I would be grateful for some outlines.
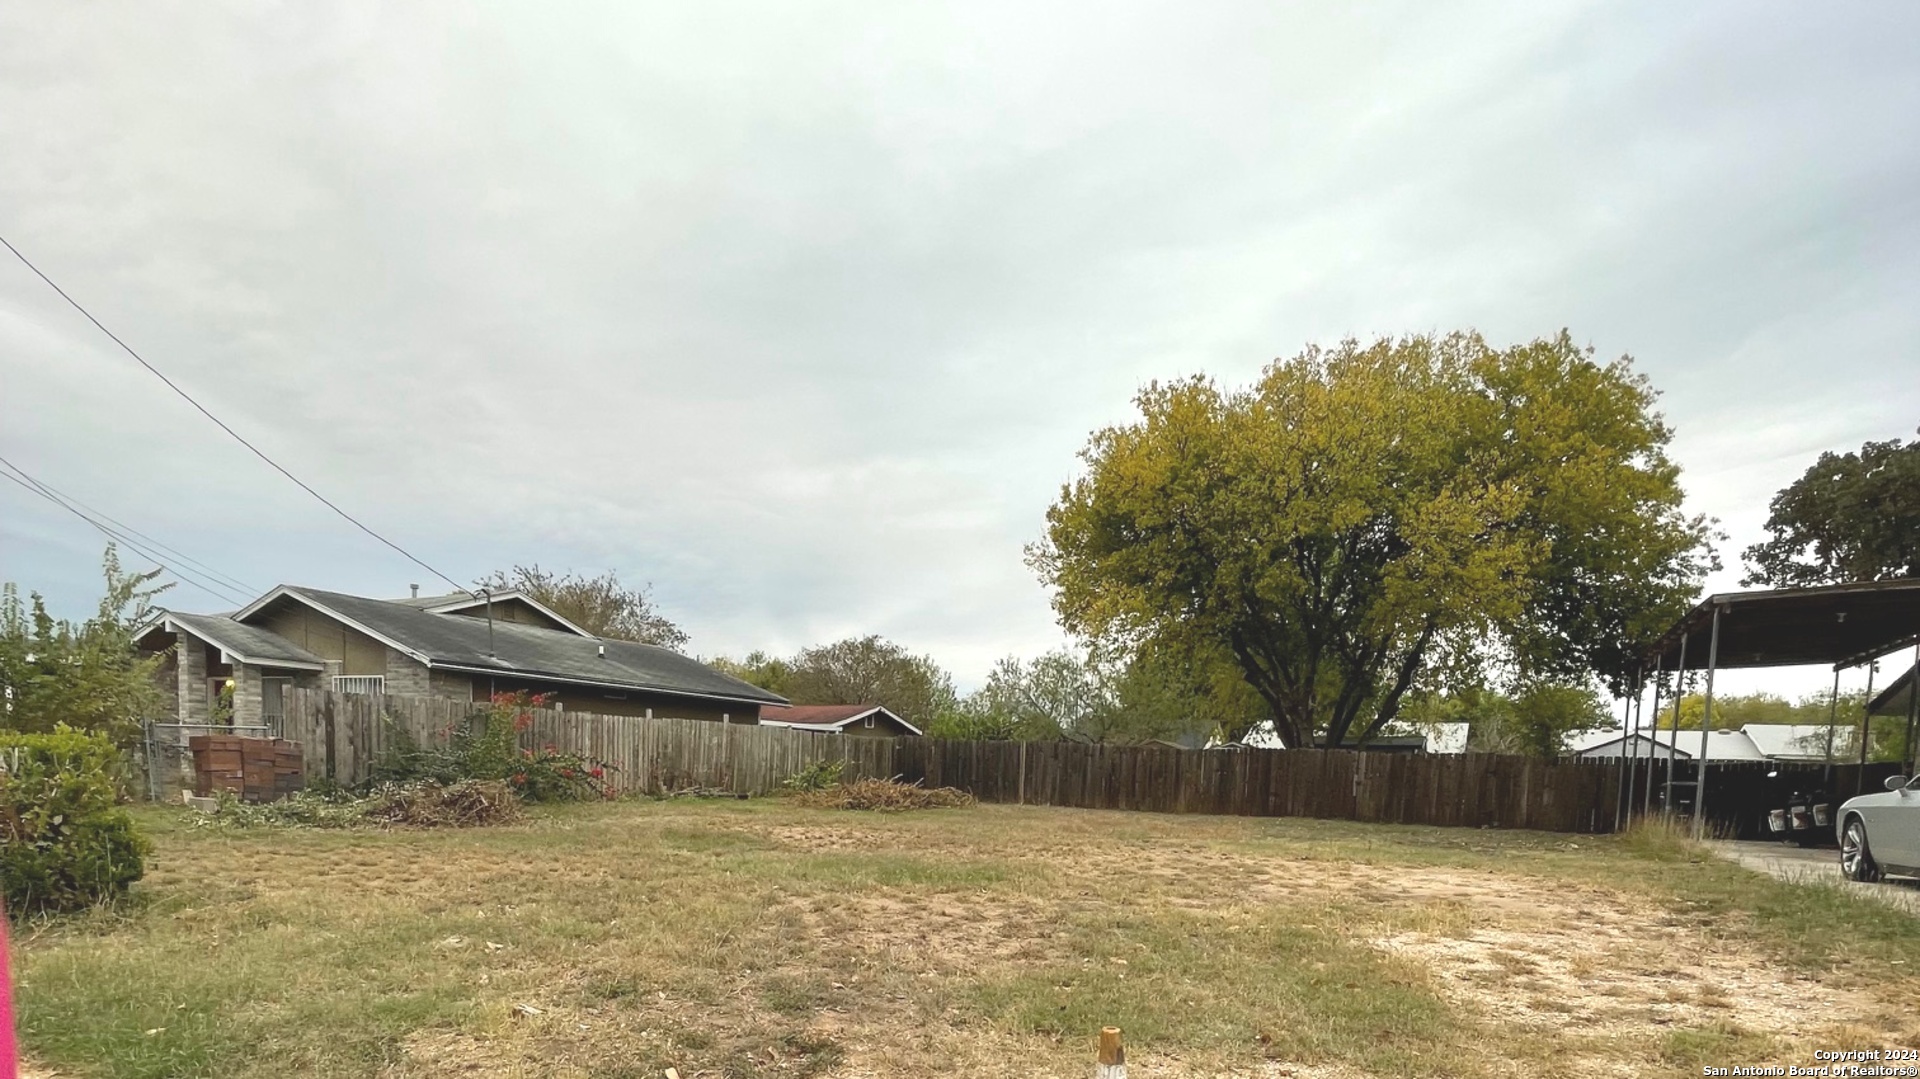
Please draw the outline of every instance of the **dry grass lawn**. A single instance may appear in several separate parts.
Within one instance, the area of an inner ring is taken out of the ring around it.
[[[158,844],[148,878],[123,908],[23,929],[16,959],[25,1049],[50,1074],[76,1076],[664,1076],[699,1077],[1086,1076],[1100,1025],[1125,1027],[1134,1076],[1698,1075],[1703,1064],[1811,1063],[1813,1048],[1920,1045],[1920,922],[1831,889],[1781,884],[1653,835],[1626,839],[984,806],[892,816],[805,809],[772,801],[614,804],[538,811],[521,825],[461,832],[195,829],[171,809],[142,813]]]

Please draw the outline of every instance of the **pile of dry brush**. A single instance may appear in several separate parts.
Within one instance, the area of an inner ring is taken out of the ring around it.
[[[464,780],[443,786],[432,782],[398,785],[376,789],[367,801],[364,817],[371,823],[420,827],[466,827],[506,823],[521,817],[521,800],[504,780]]]
[[[199,826],[241,828],[267,826],[326,828],[384,827],[469,827],[508,823],[521,817],[522,802],[507,782],[499,780],[464,780],[446,784],[429,781],[381,784],[361,798],[315,791],[302,791],[275,802],[249,805],[223,794],[216,812],[195,818]]]
[[[796,804],[810,808],[860,810],[891,812],[924,809],[964,807],[975,803],[972,795],[954,788],[923,788],[917,783],[908,784],[897,780],[861,779],[842,785],[823,789],[797,792],[792,796]]]

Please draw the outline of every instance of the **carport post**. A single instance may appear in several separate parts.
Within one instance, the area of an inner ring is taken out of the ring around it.
[[[1632,697],[1623,695],[1622,736],[1621,751],[1617,758],[1619,769],[1617,788],[1615,831],[1620,832],[1628,800],[1627,779],[1629,764],[1628,752],[1632,747],[1630,725],[1632,710]]]
[[[1841,672],[1837,664],[1834,671],[1834,680],[1830,703],[1830,717],[1825,750],[1825,767],[1822,786],[1830,789],[1833,765],[1833,754],[1837,723],[1838,694]],[[1830,799],[1832,792],[1828,789],[1827,794]]]
[[[1920,755],[1916,755],[1914,743],[1916,727],[1920,727],[1920,639],[1916,639],[1914,666],[1909,675],[1908,695],[1910,704],[1908,721],[1906,729],[1907,768],[1904,774],[1911,776],[1920,763]]]
[[[1717,666],[1717,653],[1723,607],[1716,606],[1713,613],[1709,650],[1701,740],[1701,750],[1696,770],[1696,793],[1694,803],[1694,839],[1699,840],[1705,838],[1705,817],[1708,759],[1708,741],[1713,721],[1714,685]]]
[[[1676,684],[1669,752],[1666,764],[1663,816],[1671,819],[1673,808],[1674,767],[1676,761],[1681,702],[1684,696],[1684,676],[1686,668],[1686,652],[1689,633],[1682,631],[1676,674]],[[1656,736],[1657,732],[1657,719],[1656,715]],[[1657,747],[1657,736],[1654,743]]]
[[[1662,667],[1664,656],[1657,658],[1656,665],[1655,678],[1653,682],[1653,699],[1654,725],[1656,736],[1661,700],[1661,692],[1663,688]],[[1657,748],[1657,737],[1650,741],[1649,756],[1649,774],[1643,797],[1643,817],[1650,815],[1652,789],[1654,784],[1652,766],[1655,759],[1651,749]]]
[[[1865,764],[1867,763],[1870,731],[1870,705],[1872,700],[1874,676],[1877,670],[1877,660],[1868,660],[1868,672],[1859,741],[1858,768],[1856,774],[1856,795],[1864,792],[1865,778]]]

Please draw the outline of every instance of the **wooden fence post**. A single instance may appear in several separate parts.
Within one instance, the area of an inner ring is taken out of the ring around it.
[[[1094,1079],[1128,1079],[1120,1028],[1110,1026],[1102,1028],[1099,1040],[1098,1061]]]

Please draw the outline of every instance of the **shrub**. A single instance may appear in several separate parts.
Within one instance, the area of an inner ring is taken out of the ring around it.
[[[70,910],[85,907],[123,892],[144,873],[143,856],[150,847],[119,802],[120,754],[107,736],[88,734],[62,727],[45,734],[0,733],[0,874],[8,910],[21,912]]]
[[[581,800],[612,797],[614,792],[605,778],[609,765],[581,755],[562,752],[551,744],[537,749],[519,747],[519,736],[532,725],[531,710],[546,704],[547,696],[520,692],[495,695],[487,708],[444,730],[445,746],[426,748],[396,729],[393,750],[374,768],[374,784],[428,781],[448,786],[469,780],[489,780],[507,783],[520,798],[534,802]]]
[[[896,780],[864,779],[826,790],[800,792],[795,797],[796,803],[811,808],[866,810],[889,812],[921,809],[962,807],[972,805],[975,800],[969,793],[953,788],[923,788],[918,783],[908,784]]]
[[[783,787],[790,791],[820,791],[838,786],[841,782],[845,761],[821,761],[808,766],[784,781]]]

